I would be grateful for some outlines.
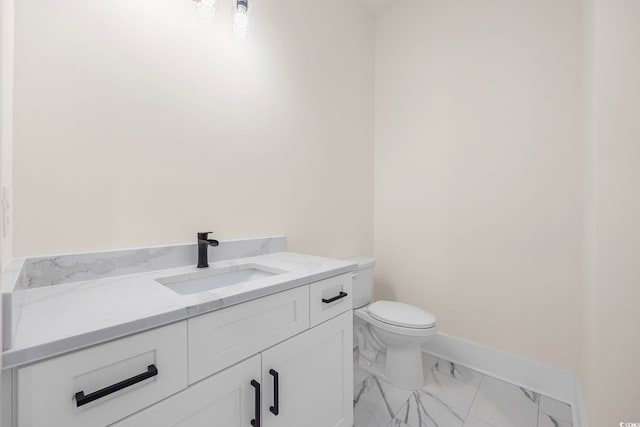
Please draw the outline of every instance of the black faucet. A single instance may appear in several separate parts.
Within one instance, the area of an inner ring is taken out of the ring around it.
[[[212,239],[208,239],[208,235],[212,232],[197,232],[198,252],[198,261],[197,268],[209,268],[208,259],[208,246],[212,246],[214,247],[219,245],[219,241]]]

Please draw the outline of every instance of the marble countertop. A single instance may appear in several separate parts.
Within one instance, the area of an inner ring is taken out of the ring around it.
[[[357,266],[354,262],[285,252],[279,252],[257,256],[214,262],[209,269],[232,268],[248,264],[255,264],[286,272],[272,276],[191,295],[181,295],[160,284],[155,279],[172,276],[200,272],[194,265],[75,282],[43,287],[22,291],[22,306],[19,321],[16,325],[12,348],[3,352],[3,368],[15,367],[46,358],[220,309],[355,270]]]

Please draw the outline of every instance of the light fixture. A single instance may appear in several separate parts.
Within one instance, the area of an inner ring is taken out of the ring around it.
[[[233,18],[234,32],[237,37],[243,39],[247,37],[248,33],[249,20],[248,13],[248,0],[233,0],[235,6],[233,12]]]
[[[249,23],[249,0],[231,0],[231,16],[234,34],[241,39],[246,39],[248,35]],[[207,23],[211,23],[216,20],[220,12],[226,13],[226,7],[220,3],[224,0],[193,0],[196,13],[203,22]]]
[[[218,9],[217,0],[193,0],[195,7],[197,13],[201,20],[207,23],[211,23],[217,18],[218,14]]]

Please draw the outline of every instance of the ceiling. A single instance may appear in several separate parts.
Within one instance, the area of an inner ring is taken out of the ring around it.
[[[392,4],[395,0],[359,0],[374,14],[386,8]]]

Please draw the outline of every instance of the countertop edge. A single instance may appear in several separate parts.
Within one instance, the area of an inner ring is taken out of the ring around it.
[[[239,294],[220,300],[209,301],[194,305],[124,323],[117,324],[103,329],[67,337],[54,341],[26,348],[5,351],[2,355],[2,369],[13,369],[47,359],[55,357],[139,333],[240,304],[253,300],[317,282],[329,278],[355,271],[358,264],[351,264],[293,279],[267,287]]]

